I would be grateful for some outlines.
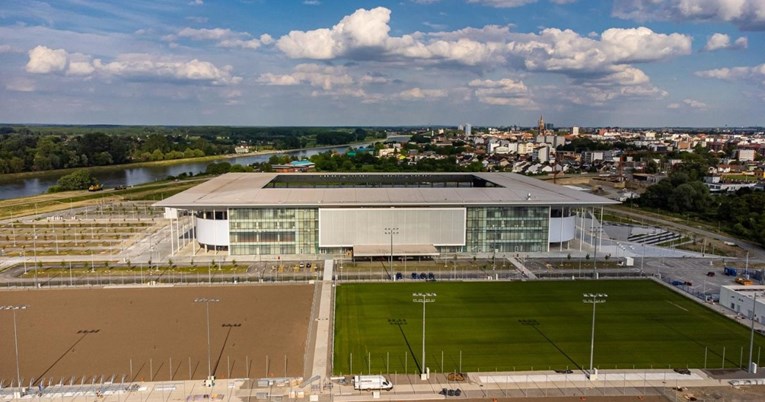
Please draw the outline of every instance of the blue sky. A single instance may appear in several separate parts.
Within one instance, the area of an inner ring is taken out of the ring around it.
[[[17,123],[221,125],[456,125],[470,122],[473,126],[534,125],[539,115],[559,126],[740,126],[765,124],[765,0],[401,0],[397,1],[273,0],[186,0],[172,1],[4,0],[0,13],[0,121]]]

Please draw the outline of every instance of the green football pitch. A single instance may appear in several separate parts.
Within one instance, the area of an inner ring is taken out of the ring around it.
[[[632,281],[504,282],[459,283],[421,282],[365,284],[342,284],[337,287],[333,368],[336,374],[419,373],[422,357],[422,303],[414,302],[413,292],[436,292],[435,301],[426,305],[426,364],[431,372],[584,369],[589,368],[592,315],[592,304],[583,303],[583,293],[606,293],[608,302],[597,305],[594,358],[594,366],[602,369],[625,368],[723,368],[746,367],[749,356],[750,332],[748,328],[649,280]],[[758,362],[765,337],[755,334],[753,361]]]

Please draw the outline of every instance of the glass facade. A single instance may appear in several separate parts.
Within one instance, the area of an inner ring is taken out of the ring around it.
[[[548,252],[548,230],[550,211],[549,207],[542,206],[540,207],[490,207],[468,208],[467,215],[466,252],[537,252]]]
[[[318,209],[282,208],[245,208],[243,209],[231,209],[229,213],[230,235],[230,255],[278,255],[301,254],[318,254]]]
[[[245,208],[228,210],[231,255],[275,255],[318,254],[329,250],[319,250],[319,236],[318,209],[302,208]],[[466,246],[439,247],[440,252],[544,252],[548,251],[548,238],[550,207],[479,207],[467,208]]]

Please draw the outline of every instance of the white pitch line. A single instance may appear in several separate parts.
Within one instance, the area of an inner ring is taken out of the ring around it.
[[[685,311],[689,311],[689,310],[679,305],[678,305],[675,303],[668,300],[665,300],[669,303],[680,309],[684,310]]]

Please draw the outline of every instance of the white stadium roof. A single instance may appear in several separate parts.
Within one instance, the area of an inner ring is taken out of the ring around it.
[[[155,206],[197,210],[201,209],[257,207],[328,207],[461,206],[516,205],[586,206],[618,204],[616,201],[533,178],[510,173],[227,173],[154,204]]]

